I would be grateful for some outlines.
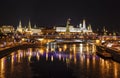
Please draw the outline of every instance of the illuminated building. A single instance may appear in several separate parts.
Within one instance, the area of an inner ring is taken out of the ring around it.
[[[13,33],[14,31],[14,27],[9,25],[3,25],[1,28],[1,32],[4,33]]]
[[[17,26],[17,30],[18,32],[28,34],[37,34],[41,33],[41,29],[36,28],[36,25],[33,29],[31,26],[31,24],[30,19],[27,27],[29,28],[24,27],[23,28],[20,20],[18,27]]]
[[[74,26],[70,24],[70,19],[68,19],[66,25],[66,27],[56,27],[56,32],[65,32],[63,33],[67,32],[74,33],[75,32],[79,32],[88,33],[92,33],[92,29],[90,23],[86,29],[86,24],[85,20],[83,20],[83,24],[81,24],[80,22],[79,27],[74,27]]]
[[[49,35],[50,34],[55,34],[56,33],[55,29],[49,28],[51,29],[46,28],[48,29],[42,29],[42,33],[45,34]]]
[[[19,26],[17,27],[17,31],[21,33],[23,32],[23,30],[22,25],[20,20],[19,22]]]

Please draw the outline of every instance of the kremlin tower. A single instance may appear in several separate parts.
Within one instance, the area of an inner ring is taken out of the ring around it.
[[[69,27],[70,23],[70,19],[71,21],[70,17],[68,20],[67,18],[66,28],[66,32],[69,33],[70,31]]]
[[[84,18],[83,23],[83,28],[86,29],[86,23]]]
[[[29,19],[28,30],[29,31],[31,31],[31,23]]]
[[[19,23],[19,24],[17,28],[17,31],[21,33],[23,32],[22,29],[22,25],[20,20]]]

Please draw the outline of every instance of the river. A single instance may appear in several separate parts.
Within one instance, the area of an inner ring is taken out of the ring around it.
[[[96,55],[96,47],[93,43],[92,45],[87,43],[80,43],[62,44],[50,43],[43,46],[38,47],[40,48],[30,48],[22,49],[15,51],[8,55],[0,59],[0,78],[120,78],[120,63],[118,63],[110,59],[104,59]]]

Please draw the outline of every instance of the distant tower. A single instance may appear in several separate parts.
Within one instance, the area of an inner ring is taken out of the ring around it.
[[[34,28],[37,28],[36,24],[35,26],[34,24]]]
[[[86,28],[85,18],[83,21],[83,28]]]
[[[21,33],[22,33],[22,25],[20,20],[19,22],[19,26],[18,24],[17,31]]]
[[[107,34],[107,29],[106,31],[105,27],[103,27],[103,35],[106,36]]]
[[[103,28],[103,32],[107,31],[106,30],[104,26]]]
[[[90,23],[87,28],[87,31],[92,33],[92,28]]]
[[[29,19],[28,30],[29,31],[31,31],[31,23]]]
[[[22,25],[20,20],[19,22],[19,26],[17,27],[22,28]]]
[[[90,27],[88,25],[87,30],[90,30]]]
[[[54,29],[56,29],[55,25],[53,28]]]
[[[70,32],[69,28],[70,22],[71,19],[69,19],[71,18],[67,19],[66,28],[66,32]]]
[[[89,24],[87,29],[90,30],[92,30],[91,25],[92,24]]]
[[[79,27],[80,28],[82,28],[82,24],[80,22]]]
[[[113,32],[113,36],[116,36],[116,34],[117,33]]]

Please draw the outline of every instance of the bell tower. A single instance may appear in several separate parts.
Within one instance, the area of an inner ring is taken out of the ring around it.
[[[70,17],[68,20],[67,18],[66,28],[66,32],[69,33],[70,31],[69,27],[70,23],[70,19],[71,21]]]

